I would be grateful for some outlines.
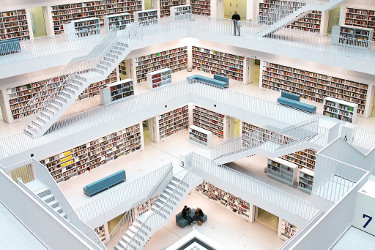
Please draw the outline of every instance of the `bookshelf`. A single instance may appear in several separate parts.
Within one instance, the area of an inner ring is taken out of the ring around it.
[[[190,2],[192,9],[192,14],[197,15],[210,16],[211,14],[211,5],[210,5],[211,0],[191,0]]]
[[[142,204],[138,205],[135,209],[135,215],[136,217],[141,215],[149,211],[150,211],[151,207],[153,206],[160,196],[161,195],[155,195],[157,196],[153,197],[147,201]]]
[[[314,172],[308,169],[304,168],[303,168],[299,170],[298,188],[301,190],[309,194],[311,194],[313,185],[314,173]]]
[[[108,223],[107,223],[103,224],[103,225],[96,228],[94,230],[98,236],[101,241],[104,241],[105,239],[108,235],[109,234]]]
[[[228,128],[228,123],[225,115],[221,114],[215,112],[198,106],[194,106],[193,111],[193,125],[211,132],[218,137],[222,139],[226,139],[227,137],[228,131],[226,131]]]
[[[100,21],[100,25],[103,26],[104,24],[104,15],[110,15],[127,13],[131,14],[131,21],[134,22],[133,12],[142,10],[142,0],[107,0],[105,1],[100,1],[78,2],[69,4],[53,5],[50,10],[52,15],[53,31],[56,35],[64,33],[64,25],[69,22],[81,19],[97,17]]]
[[[251,222],[254,220],[253,217],[254,206],[246,201],[242,200],[242,199],[220,189],[208,182],[204,181],[203,183],[196,187],[196,191],[201,192],[209,198],[213,200],[226,207],[232,211],[242,216],[246,220]]]
[[[134,95],[133,80],[131,79],[127,79],[121,81],[106,85],[104,88],[100,89],[100,98],[101,104],[105,105],[111,103],[121,101],[130,96]]]
[[[118,31],[119,30],[123,30],[125,29],[127,24],[131,23],[131,15],[128,13],[121,13],[123,14],[118,14],[108,15],[104,17],[104,26],[106,31],[109,31],[112,27],[116,27]]]
[[[89,18],[85,19],[82,19],[74,21],[72,21],[64,25],[64,29],[69,35],[69,39],[74,39],[82,37],[88,37],[86,36],[96,35],[100,34],[100,22],[99,18]]]
[[[7,89],[5,94],[3,94],[3,98],[2,102],[9,103],[9,107],[10,113],[7,117],[6,121],[9,122],[19,119],[21,109],[29,103],[27,102],[31,99],[51,80],[55,83],[53,89],[50,89],[50,93],[65,80],[67,76],[63,74],[63,76],[56,77],[48,79],[38,81],[15,87]],[[85,89],[83,93],[81,93],[77,100],[81,100],[87,98],[92,97],[99,94],[99,90],[106,85],[117,81],[117,75],[115,69],[105,80],[98,82],[90,84],[89,87]],[[39,108],[39,105],[35,105],[32,107],[30,107],[24,110],[24,116],[28,116],[30,115]]]
[[[324,101],[323,115],[327,116],[341,120],[352,123],[356,123],[357,111],[358,105],[344,101],[333,98],[326,97]]]
[[[264,62],[262,71],[261,86],[266,89],[270,89],[276,91],[287,91],[301,96],[302,98],[319,103],[323,103],[324,98],[331,97],[353,103],[358,105],[357,113],[361,115],[365,115],[365,109],[368,89],[368,85],[354,81],[337,77],[321,74],[300,69],[267,62]]]
[[[322,22],[322,11],[310,11],[303,17],[297,20],[291,24],[286,27],[288,28],[317,33],[321,32]],[[278,8],[283,5],[283,1],[273,0],[264,0],[263,3],[259,3],[259,11],[258,22],[261,24],[272,25],[273,23],[271,22],[272,18],[269,18],[273,15],[271,9]],[[296,1],[294,2],[295,10],[301,7],[306,4]]]
[[[148,89],[152,89],[157,88],[163,86],[172,82],[171,76],[172,72],[172,70],[168,68],[164,68],[166,69],[163,69],[148,73],[147,76],[147,83]]]
[[[371,29],[373,31],[375,28],[375,10],[356,8],[346,7],[344,15],[346,15],[341,19],[344,20],[345,25]],[[371,39],[375,42],[375,34],[373,34]]]
[[[141,124],[137,124],[115,132],[70,149],[60,153],[41,160],[40,163],[46,166],[54,179],[58,182],[64,181],[74,176],[82,174],[95,168],[103,165],[108,162],[135,151],[143,149],[142,140]]]
[[[174,6],[170,8],[170,14],[173,18],[174,16],[176,20],[179,19],[184,19],[189,17],[188,14],[189,16],[192,12],[192,8],[191,5],[181,5],[179,6]]]
[[[187,46],[179,47],[174,49],[162,51],[160,52],[138,57],[134,59],[135,70],[136,74],[137,84],[147,80],[147,73],[155,71],[166,68],[170,68],[173,73],[187,69],[187,61],[188,59]]]
[[[150,9],[152,10],[139,11],[135,12],[134,15],[134,21],[139,23],[141,25],[146,25],[157,24],[158,20],[157,14],[157,10],[155,9]]]
[[[160,0],[160,18],[167,16],[170,16],[171,12],[170,13],[170,8],[174,6],[185,5],[186,5],[186,0]]]
[[[286,241],[290,239],[291,237],[295,235],[295,234],[299,229],[300,228],[296,226],[283,219],[279,217],[278,230],[278,235],[282,240]]]
[[[367,49],[371,47],[371,40],[373,36],[373,29],[356,27],[354,26],[343,26],[337,25],[339,26],[334,26],[332,29],[332,37],[331,44],[349,47],[364,48]]]
[[[298,166],[295,164],[289,162],[280,158],[271,158],[273,159],[268,159],[267,166],[267,175],[273,178],[292,186],[297,182]]]
[[[291,140],[292,139],[284,135],[279,134],[271,130],[259,127],[249,123],[243,122],[242,125],[242,133],[244,141],[243,143],[246,144],[243,146],[247,146],[247,144],[250,144],[250,139],[249,135],[256,130],[260,130],[260,134],[257,136],[258,141],[262,141],[264,142],[270,140],[276,143],[283,144],[285,144]]]
[[[306,150],[296,152],[288,155],[282,156],[282,158],[292,163],[293,163],[297,164],[300,169],[303,168],[309,169],[313,171],[315,168],[316,157],[317,151],[313,149],[304,149]]]
[[[30,39],[30,36],[26,10],[24,9],[16,9],[18,10],[14,10],[4,11],[0,12],[0,41],[4,40],[13,39],[18,39],[22,41]]]
[[[244,69],[244,57],[231,54],[208,49],[194,46],[192,48],[192,57],[193,69],[199,70],[205,72],[212,74],[217,74],[224,75],[231,79],[239,81],[243,81]]]
[[[189,126],[189,141],[191,141],[199,144],[209,148],[210,147],[212,146],[212,132],[206,130],[198,127],[194,125],[190,125],[192,126]]]
[[[313,149],[305,149],[307,150],[300,151],[283,156],[281,158],[289,162],[296,164],[300,168],[307,168],[311,170],[314,170],[315,166],[316,156],[317,151]],[[252,124],[244,122],[242,122],[242,135],[244,135],[245,139],[245,144],[246,142],[246,136],[256,130],[260,130],[262,136],[261,140],[268,140],[268,139],[271,135],[275,135],[275,132],[272,131],[264,128],[261,128]],[[280,135],[279,137],[275,137],[274,141],[278,143],[286,143],[287,141],[291,139],[284,135]]]
[[[184,106],[176,109],[169,112],[167,112],[159,116],[156,116],[154,120],[154,126],[156,129],[155,138],[156,136],[155,141],[158,142],[165,140],[166,138],[183,130],[188,128],[189,121],[188,112],[188,105]]]

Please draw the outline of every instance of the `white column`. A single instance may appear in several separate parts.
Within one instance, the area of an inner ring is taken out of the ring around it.
[[[188,56],[187,69],[189,72],[192,71],[193,64],[192,59],[192,45],[188,45],[187,47],[187,51],[188,55],[186,56]]]
[[[259,83],[259,88],[262,88],[262,80],[264,67],[266,66],[266,62],[262,60],[260,60],[260,68]]]
[[[320,33],[325,34],[327,34],[328,27],[329,15],[329,11],[322,11],[321,20]]]
[[[157,16],[159,20],[160,18],[160,0],[152,0],[152,8],[157,10]]]
[[[54,31],[53,21],[52,16],[52,10],[51,6],[44,6],[43,8],[43,12],[45,21],[45,25],[47,36],[51,36],[55,34]]]
[[[1,111],[4,121],[5,121],[9,123],[15,122],[14,121],[10,108],[9,100],[9,96],[6,89],[2,89],[1,91],[0,89],[0,103]]]
[[[26,18],[28,23],[28,27],[30,39],[33,39],[34,37],[32,26],[31,16],[31,12],[30,8],[25,9],[26,11]]]
[[[373,106],[375,101],[374,98],[374,90],[375,86],[374,85],[370,85],[369,84],[367,93],[366,98],[365,112],[364,115],[360,115],[363,116],[366,118],[370,117],[372,113]]]

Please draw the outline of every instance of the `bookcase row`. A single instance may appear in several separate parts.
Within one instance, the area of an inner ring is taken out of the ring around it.
[[[26,11],[25,9],[16,9],[18,10],[13,10],[0,12],[0,41],[5,40],[17,38],[21,41],[30,39],[29,29],[28,24],[27,18]]]
[[[62,34],[64,31],[64,24],[76,20],[87,18],[98,17],[100,20],[100,25],[103,26],[104,24],[104,16],[109,15],[125,13],[130,13],[132,22],[134,21],[133,12],[142,10],[142,0],[109,0],[105,1],[98,1],[80,2],[69,4],[55,5],[51,6],[52,17],[54,33],[57,34]]]
[[[174,6],[185,5],[186,5],[186,0],[160,0],[160,16],[161,18],[166,16],[170,16],[171,15],[170,8]]]
[[[104,88],[100,89],[100,96],[101,104],[105,104],[104,105],[116,102],[121,101],[130,96],[134,95],[134,87],[133,80],[131,79],[126,79],[121,81],[106,85]]]
[[[211,9],[210,0],[191,0],[190,2],[192,9],[192,14],[198,15],[209,16],[211,15]]]
[[[142,149],[142,135],[140,123],[99,138],[57,154],[48,158],[40,160],[40,163],[46,166],[54,179],[58,182],[66,180],[73,176],[82,174],[117,158],[135,151]]]
[[[9,99],[9,106],[12,117],[15,120],[19,119],[21,110],[24,110],[23,115],[28,116],[30,115],[40,107],[38,103],[32,107],[27,106],[30,99],[31,99],[38,93],[39,93],[48,82],[53,81],[53,86],[48,90],[48,94],[52,93],[66,78],[67,76],[63,75],[63,76],[56,77],[27,84],[7,89],[7,96]],[[99,82],[93,83],[87,88],[85,90],[77,99],[80,100],[97,95],[99,94],[99,90],[106,85],[117,81],[117,75],[115,69],[107,78],[107,79]]]
[[[262,73],[262,87],[268,89],[279,91],[287,91],[301,96],[302,98],[320,103],[323,103],[324,97],[331,97],[353,103],[358,104],[358,114],[364,114],[365,110],[368,87],[369,85],[353,81],[309,71],[267,62],[264,61]]]
[[[193,125],[204,129],[210,131],[219,138],[224,139],[225,123],[225,115],[221,114],[215,112],[198,106],[194,106],[193,111]]]
[[[157,128],[157,133],[158,137],[156,138],[156,142],[158,142],[166,139],[167,137],[179,132],[188,128],[189,124],[189,113],[188,105],[176,109],[165,113],[155,117],[155,121]]]
[[[344,24],[347,25],[360,27],[364,28],[368,28],[374,30],[375,30],[375,10],[356,8],[347,7],[345,13]],[[372,40],[375,41],[375,35],[373,32],[372,36]]]
[[[244,57],[222,52],[217,51],[199,47],[193,46],[192,49],[192,55],[193,69],[199,70],[205,72],[212,74],[220,74],[225,75],[230,78],[239,81],[243,81],[243,77]]]
[[[187,52],[187,46],[179,47],[174,49],[162,51],[160,52],[138,57],[134,59],[136,75],[137,83],[140,83],[147,80],[147,73],[151,72],[166,68],[172,69],[172,73],[187,69],[187,59],[188,61]]]
[[[288,155],[282,156],[282,158],[292,163],[296,164],[300,168],[306,168],[314,171],[315,166],[316,156],[317,151],[313,149],[307,149],[305,150],[296,152]],[[276,137],[275,142],[280,143],[286,143],[291,140],[291,139],[284,135],[277,136],[277,133],[268,129],[263,128],[244,122],[242,124],[242,134],[246,136],[250,134],[256,130],[259,130],[264,141],[269,139],[272,135],[275,139]]]

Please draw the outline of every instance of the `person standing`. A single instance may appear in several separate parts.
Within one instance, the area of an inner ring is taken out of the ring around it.
[[[232,18],[234,25],[234,35],[235,37],[237,32],[239,37],[240,35],[240,20],[241,20],[240,16],[237,12],[236,10],[232,16]]]

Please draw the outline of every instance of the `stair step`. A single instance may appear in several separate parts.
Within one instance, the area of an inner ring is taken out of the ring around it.
[[[125,47],[119,46],[114,46],[113,48],[117,50],[124,51],[126,51]]]
[[[61,93],[65,93],[70,95],[75,94],[75,90],[66,86],[64,90],[61,91]]]
[[[134,233],[138,232],[139,233],[144,235],[142,236],[148,236],[147,232],[141,229],[136,227],[133,225],[132,225],[127,229]]]
[[[160,200],[160,198],[165,200],[164,204],[165,202],[172,203],[173,205],[177,205],[176,198],[168,196],[167,196],[163,193],[162,193],[159,198]]]
[[[127,235],[131,238],[140,238],[138,239],[143,241],[144,240],[144,236],[141,234],[137,232],[132,232],[131,230],[127,230],[125,233],[125,235]]]
[[[111,53],[107,53],[106,56],[111,58],[118,59],[118,56]]]
[[[32,124],[28,124],[29,131],[30,130],[34,132],[32,133],[38,133],[39,131],[38,126],[37,128],[34,124],[30,123]]]
[[[64,105],[64,101],[63,103],[60,99],[55,98],[54,100],[53,98],[53,103],[54,103],[60,106],[61,107],[65,106]],[[59,94],[68,95],[69,95],[69,99],[70,97],[69,93],[68,93],[64,91],[63,91]]]
[[[51,118],[52,117],[54,116],[56,112],[57,112],[55,107],[53,106],[54,107],[47,106],[41,113],[42,115],[42,113],[47,116]]]
[[[24,130],[24,134],[25,132],[28,136],[32,137],[34,135],[34,131],[33,133],[29,128],[25,128]]]
[[[165,210],[152,208],[150,209],[156,214],[157,214],[165,219],[167,219],[169,214],[164,211]]]
[[[40,197],[43,201],[47,203],[53,200],[55,200],[54,194],[53,196],[51,193],[43,197]]]
[[[49,201],[51,202],[46,202],[47,204],[53,208],[55,208],[59,206],[59,202],[58,201],[54,199],[55,200]]]
[[[38,120],[34,120],[33,119],[32,124],[40,128],[45,124],[41,121],[37,119]]]
[[[110,53],[118,55],[122,55],[122,52],[118,50],[114,49],[112,49],[111,48]]]
[[[163,203],[154,203],[153,207],[152,208],[161,210],[166,213],[169,214],[170,214],[171,210],[169,207],[163,206]]]
[[[132,249],[138,250],[136,249],[139,249],[132,244],[125,241],[127,240],[121,239],[119,242],[120,247],[122,247],[122,249],[129,249],[130,246]]]
[[[99,69],[106,70],[108,70],[108,67],[104,66],[100,64],[98,64],[95,66]]]
[[[141,246],[141,244],[139,240],[135,238],[132,238],[125,234],[126,235],[123,235],[122,239],[126,242],[134,245],[135,244],[139,246]]]
[[[161,201],[158,200],[154,203],[157,204],[159,207],[163,207],[167,209],[173,210],[173,206],[169,205],[170,204],[165,204]]]
[[[61,207],[59,206],[53,208],[57,213],[61,214],[63,211]]]
[[[87,82],[87,78],[83,77],[79,75],[77,75],[74,77],[80,81],[82,81]]]
[[[36,119],[44,123],[47,123],[49,120],[49,116],[45,115],[44,117],[43,114],[45,113],[41,113],[44,111],[40,112],[40,114],[36,116]]]
[[[144,232],[145,234],[149,233],[145,231],[147,230],[150,232],[151,230],[146,226],[145,228],[142,224],[142,223],[136,220],[135,220],[132,225],[139,230]]]
[[[117,45],[125,48],[128,48],[128,44],[120,42],[117,42]]]
[[[67,214],[66,216],[65,212],[63,212],[59,214],[64,218],[67,219]]]
[[[104,61],[107,61],[113,63],[116,61],[112,58],[108,57],[104,57]]]
[[[100,61],[99,64],[107,66],[111,66],[112,64],[106,61]]]
[[[147,225],[144,225],[142,221],[141,221],[137,218],[134,220],[139,223],[141,226],[141,228],[145,228],[149,230],[151,232],[152,229]]]
[[[67,86],[67,88],[73,89],[74,91],[79,90],[79,85],[72,83],[68,83]]]
[[[80,81],[76,79],[74,79],[73,78],[72,83],[76,84],[80,86],[83,86],[83,83]]]
[[[96,72],[101,74],[105,74],[103,70],[96,68],[92,68],[94,69],[90,69],[94,72]]]
[[[182,194],[184,193],[180,192],[180,190],[176,188],[177,187],[170,184],[169,183],[165,190],[166,191],[171,192],[172,194],[172,192],[177,195],[182,196],[184,195]]]

